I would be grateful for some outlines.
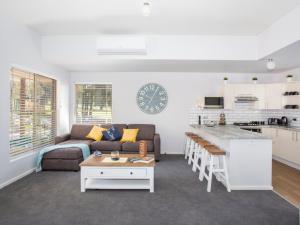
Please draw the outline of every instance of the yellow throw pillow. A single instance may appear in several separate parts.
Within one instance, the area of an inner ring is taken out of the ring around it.
[[[87,138],[92,139],[96,141],[100,141],[102,139],[103,135],[102,131],[107,130],[104,128],[102,128],[98,126],[93,126],[93,127],[89,133],[86,137]]]
[[[136,142],[136,139],[139,129],[123,129],[123,135],[121,140],[119,141],[124,142],[134,142],[132,143]]]

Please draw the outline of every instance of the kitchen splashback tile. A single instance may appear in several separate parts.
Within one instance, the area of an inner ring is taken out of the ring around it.
[[[271,117],[278,118],[285,116],[289,118],[290,120],[294,119],[297,121],[291,121],[291,126],[295,126],[300,127],[300,110],[291,109],[289,110],[283,109],[285,110],[252,110],[238,109],[234,110],[218,109],[207,109],[191,108],[189,116],[189,124],[198,124],[198,116],[201,116],[202,121],[209,120],[218,121],[220,113],[225,113],[226,119],[227,124],[231,124],[235,122],[240,122],[259,121],[263,121],[267,122],[267,119]]]

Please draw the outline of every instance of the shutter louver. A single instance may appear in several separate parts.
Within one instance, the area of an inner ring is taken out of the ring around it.
[[[10,110],[10,155],[13,156],[26,152],[39,149],[45,146],[53,144],[56,133],[56,81],[52,79],[22,70],[13,68],[11,70],[11,87]]]
[[[105,124],[112,123],[112,84],[76,84],[76,98],[75,111],[76,123],[87,124]]]

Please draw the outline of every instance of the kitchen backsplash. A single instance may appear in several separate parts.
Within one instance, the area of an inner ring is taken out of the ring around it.
[[[198,124],[198,116],[201,116],[202,121],[207,120],[219,121],[219,116],[221,112],[225,113],[226,119],[226,124],[231,124],[235,122],[241,122],[260,121],[264,121],[267,123],[267,118],[280,118],[285,115],[290,121],[291,119],[290,125],[300,127],[300,110],[293,109],[289,110],[254,110],[238,109],[234,110],[216,109],[200,109],[195,107],[191,109],[189,117],[189,124]],[[292,121],[292,119],[296,119],[296,121]]]

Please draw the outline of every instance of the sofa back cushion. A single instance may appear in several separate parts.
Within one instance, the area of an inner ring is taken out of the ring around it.
[[[137,137],[137,140],[153,140],[155,133],[155,125],[151,124],[128,124],[128,129],[139,129]]]
[[[123,129],[127,129],[127,124],[104,124],[100,126],[107,129],[108,129],[112,127],[112,126],[117,129],[121,136],[122,138],[123,133]]]
[[[72,126],[71,133],[71,139],[86,140],[88,140],[89,139],[85,137],[89,134],[89,133],[93,127],[93,125],[79,124],[75,124]]]

